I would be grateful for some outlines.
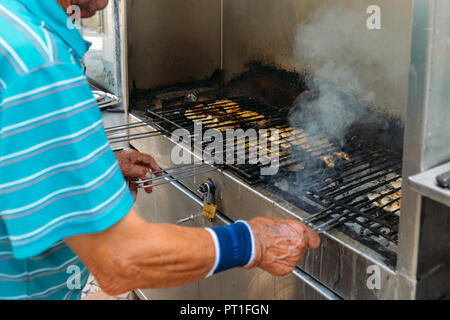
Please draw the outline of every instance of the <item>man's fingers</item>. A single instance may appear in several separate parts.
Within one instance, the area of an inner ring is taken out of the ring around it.
[[[144,166],[152,170],[153,171],[160,171],[161,169],[158,165],[154,159],[154,158],[149,155],[141,153],[138,153],[135,160],[137,165],[138,164]],[[160,173],[155,174],[160,177],[161,173]]]
[[[321,242],[321,240],[319,236],[316,232],[309,228],[308,229],[308,243],[310,248],[314,249],[319,247]]]
[[[146,168],[146,173],[149,169],[152,171],[160,171],[161,169],[158,165],[154,159],[154,158],[149,155],[139,152],[135,150],[129,150],[124,153],[126,161],[130,163],[131,164]],[[155,175],[160,176],[161,174],[162,173],[158,173]],[[146,174],[145,172],[144,175]]]
[[[128,186],[131,193],[133,197],[134,201],[136,201],[137,197],[138,190],[136,185],[130,181],[128,181]]]
[[[297,221],[291,221],[291,226],[299,233],[304,235],[305,239],[304,239],[307,244],[309,248],[315,249],[315,248],[319,247],[320,243],[320,238],[317,233],[307,226]]]
[[[153,191],[153,187],[152,189],[153,182],[147,182],[146,184],[145,182],[143,186],[145,187],[144,189],[146,193],[151,194]],[[153,176],[151,172],[147,171],[146,176],[141,178],[143,180],[149,180],[153,178]]]
[[[132,164],[126,166],[128,167],[125,169],[126,173],[126,178],[140,178],[144,179],[148,171],[149,170],[145,167],[137,165],[130,165]]]
[[[147,182],[149,183],[144,184],[145,189],[144,189],[146,193],[151,194],[153,192],[152,183],[153,182]]]
[[[140,175],[135,177],[145,180],[151,179],[152,175],[149,169],[152,171],[159,171],[161,170],[154,159],[154,158],[149,155],[135,151],[132,156],[132,160],[135,164],[136,167],[139,167],[144,169]],[[144,183],[144,187],[145,192],[149,194],[153,192],[152,186],[152,182]],[[161,176],[161,173],[156,173],[155,176]]]

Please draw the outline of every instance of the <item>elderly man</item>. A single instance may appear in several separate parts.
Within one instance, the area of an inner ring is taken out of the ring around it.
[[[107,0],[1,0],[0,5],[0,270],[0,299],[79,299],[89,273],[93,274],[105,292],[111,295],[120,294],[137,288],[163,288],[180,285],[199,280],[230,268],[241,267],[248,269],[259,267],[279,277],[290,273],[309,248],[316,248],[320,241],[315,232],[298,222],[259,218],[246,222],[242,221],[228,227],[205,229],[146,223],[132,208],[134,202],[125,179],[145,176],[149,170],[160,170],[152,157],[134,151],[123,151],[115,155],[110,149],[103,128],[101,116],[82,69],[81,60],[88,48],[77,29],[67,27],[69,18],[65,10],[71,5],[78,5],[84,18],[107,6]]]

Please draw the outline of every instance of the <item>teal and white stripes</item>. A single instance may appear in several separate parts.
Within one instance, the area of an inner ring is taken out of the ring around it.
[[[78,299],[81,293],[79,288],[70,288],[66,282],[70,275],[67,271],[71,266],[79,266],[81,285],[86,282],[89,272],[79,259],[66,245],[63,239],[77,235],[104,231],[122,219],[131,208],[133,201],[105,135],[100,113],[78,59],[82,48],[86,48],[79,33],[64,31],[67,16],[54,0],[39,1],[29,0],[2,0],[0,4],[0,270],[0,299]]]

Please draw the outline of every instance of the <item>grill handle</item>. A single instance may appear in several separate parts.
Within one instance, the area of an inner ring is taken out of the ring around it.
[[[157,171],[151,171],[152,175],[159,174],[155,177],[144,180],[132,180],[131,183],[135,184],[137,188],[142,189],[164,185],[173,182],[178,181],[192,177],[218,170],[217,168],[207,163],[198,166],[190,167],[192,165],[178,165],[170,168],[164,169]]]

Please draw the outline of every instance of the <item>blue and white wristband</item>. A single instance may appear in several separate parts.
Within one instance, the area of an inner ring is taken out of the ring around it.
[[[212,228],[205,228],[211,235],[215,245],[216,257],[214,265],[207,277],[211,277],[213,275],[232,268],[239,267],[245,267],[250,265],[254,262],[255,256],[255,239],[252,230],[246,221],[238,221],[234,224],[229,226]]]

